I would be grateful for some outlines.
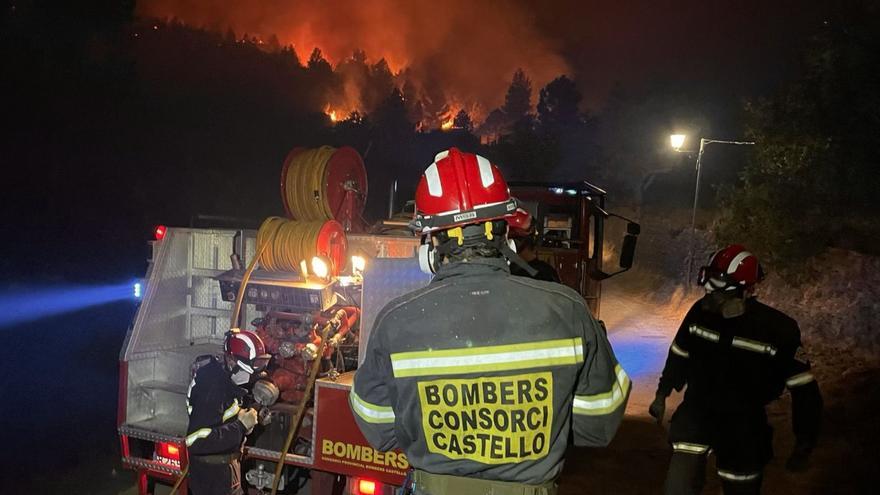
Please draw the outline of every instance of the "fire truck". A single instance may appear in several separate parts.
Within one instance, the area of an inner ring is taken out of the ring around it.
[[[416,252],[421,241],[405,230],[406,217],[391,218],[366,226],[362,216],[367,190],[366,173],[361,157],[351,147],[310,149],[295,148],[286,158],[280,180],[286,219],[268,219],[260,229],[156,227],[146,276],[135,288],[141,301],[120,353],[118,428],[123,465],[137,472],[139,494],[169,493],[177,483],[179,493],[187,493],[187,396],[194,361],[200,356],[221,353],[224,336],[233,326],[257,331],[273,356],[267,378],[278,399],[262,405],[261,422],[245,443],[241,477],[251,492],[295,493],[307,486],[312,494],[388,495],[402,483],[410,464],[402,451],[381,452],[370,447],[358,429],[348,404],[348,395],[376,315],[389,300],[429,284],[431,276],[420,271]],[[532,215],[539,257],[557,268],[563,282],[579,291],[598,318],[601,280],[631,268],[639,225],[605,210],[606,192],[586,182],[560,184],[511,183],[511,192]],[[605,222],[616,219],[627,223],[617,266],[610,274],[603,270]],[[264,234],[268,224],[289,226],[290,236],[271,239]]]

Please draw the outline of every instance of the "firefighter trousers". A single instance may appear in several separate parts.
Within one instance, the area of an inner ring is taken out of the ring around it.
[[[531,485],[525,484],[446,475],[433,474],[423,471],[417,470],[413,473],[414,495],[557,495],[557,486],[555,482],[548,482],[538,485]]]
[[[234,459],[225,463],[207,462],[199,460],[195,455],[190,461],[189,474],[189,488],[192,495],[243,495],[240,477],[240,460]]]
[[[681,452],[674,452],[670,464],[665,483],[664,491],[665,495],[701,495],[705,483],[707,458],[707,454],[696,454]],[[760,495],[762,480],[762,472],[739,474],[719,470],[724,495]]]

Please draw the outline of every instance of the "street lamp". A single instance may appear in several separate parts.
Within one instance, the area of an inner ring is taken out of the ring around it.
[[[691,237],[690,241],[689,256],[686,284],[690,282],[693,269],[693,260],[695,256],[695,242],[696,234],[695,224],[700,185],[701,169],[701,163],[704,152],[707,145],[712,144],[747,145],[754,145],[756,142],[746,141],[738,141],[718,140],[701,138],[699,150],[697,154],[696,167],[696,175],[694,199],[692,213]],[[691,153],[693,152],[681,149],[687,136],[683,134],[674,134],[670,136],[670,143],[673,149],[677,152]]]
[[[670,141],[672,148],[676,151],[680,151],[686,139],[686,135],[682,134],[674,134],[670,136]]]

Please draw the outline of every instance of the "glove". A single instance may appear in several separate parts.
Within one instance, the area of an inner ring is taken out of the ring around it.
[[[812,449],[809,446],[801,444],[796,444],[785,465],[786,469],[791,472],[802,472],[807,470],[809,462],[809,457]]]
[[[665,401],[667,397],[662,394],[658,393],[655,397],[654,401],[650,405],[648,411],[650,415],[656,419],[657,424],[662,424],[663,419],[665,415],[666,407]]]
[[[238,414],[238,420],[244,425],[247,434],[250,434],[258,421],[258,415],[256,410],[252,408],[246,408],[240,410]]]

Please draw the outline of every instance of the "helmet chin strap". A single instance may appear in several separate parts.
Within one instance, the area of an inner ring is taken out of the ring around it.
[[[515,250],[511,248],[512,241],[507,242],[501,242],[499,248],[506,259],[511,263],[516,265],[526,272],[531,277],[535,277],[539,272],[531,266],[517,254]]]

